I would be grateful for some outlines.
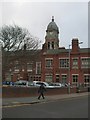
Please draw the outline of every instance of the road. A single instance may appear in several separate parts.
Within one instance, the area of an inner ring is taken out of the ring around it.
[[[2,109],[2,117],[5,118],[88,118],[88,96],[82,96],[84,97],[72,98],[61,100],[57,100],[50,102],[51,101],[44,103],[42,103],[27,105],[13,106],[5,108]]]

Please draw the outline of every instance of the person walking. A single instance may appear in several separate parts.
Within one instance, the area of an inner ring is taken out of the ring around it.
[[[46,88],[45,88],[43,83],[42,82],[38,90],[39,95],[38,98],[39,100],[42,95],[43,100],[44,98],[45,100],[44,93],[46,90]]]

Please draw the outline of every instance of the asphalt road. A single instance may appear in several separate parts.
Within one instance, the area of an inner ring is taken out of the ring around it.
[[[61,100],[57,100],[52,102],[42,103],[35,104],[29,105],[16,106],[12,107],[11,105],[11,107],[3,108],[2,111],[2,117],[5,118],[88,118],[88,96],[82,96],[84,97],[72,98]]]

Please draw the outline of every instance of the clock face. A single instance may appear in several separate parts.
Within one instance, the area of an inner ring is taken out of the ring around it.
[[[52,33],[54,32],[50,32],[50,35],[54,34]]]

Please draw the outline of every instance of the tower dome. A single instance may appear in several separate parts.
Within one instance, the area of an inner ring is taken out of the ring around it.
[[[59,31],[58,27],[54,21],[54,17],[52,15],[52,21],[48,24],[46,32],[55,30],[55,32],[56,30],[58,34],[59,32]]]
[[[52,17],[52,21],[48,24],[46,32],[45,40],[47,40],[45,42],[47,50],[48,49],[58,49],[59,47],[59,36],[58,38],[59,34],[59,30],[58,27],[54,21],[54,17]]]

